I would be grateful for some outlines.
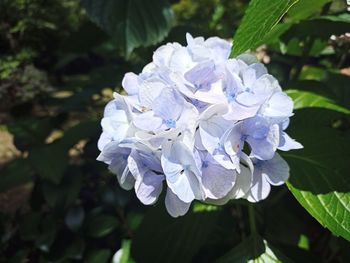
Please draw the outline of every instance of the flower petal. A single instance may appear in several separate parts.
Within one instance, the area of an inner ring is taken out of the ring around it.
[[[174,194],[171,189],[168,188],[167,191],[165,199],[165,205],[168,212],[172,217],[177,217],[186,214],[190,207],[191,203],[192,202],[184,202],[177,197],[178,196]]]

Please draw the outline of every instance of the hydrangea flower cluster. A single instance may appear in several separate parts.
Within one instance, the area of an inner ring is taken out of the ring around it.
[[[154,53],[152,62],[145,66],[141,74],[127,73],[121,83],[128,95],[114,94],[114,99],[107,104],[101,124],[103,131],[98,143],[101,153],[97,159],[108,164],[111,171],[116,174],[121,187],[128,190],[133,188],[139,200],[144,204],[149,205],[156,202],[163,189],[166,191],[165,204],[170,215],[175,217],[186,214],[193,200],[216,204],[223,204],[232,199],[244,198],[251,202],[256,202],[267,197],[270,191],[271,185],[282,185],[289,177],[289,167],[276,151],[302,148],[301,144],[290,138],[285,131],[293,114],[293,102],[281,89],[276,79],[268,73],[266,68],[252,56],[245,54],[230,60],[231,43],[217,37],[205,39],[201,37],[194,38],[187,33],[187,47],[176,43],[169,43],[157,49]]]

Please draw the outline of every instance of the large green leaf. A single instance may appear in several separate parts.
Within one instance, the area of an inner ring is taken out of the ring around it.
[[[350,109],[350,88],[349,90],[348,85],[350,78],[344,75],[340,74],[336,74],[328,72],[323,71],[317,73],[318,68],[315,68],[315,72],[310,74],[320,74],[322,75],[315,77],[320,79],[318,80],[313,80],[314,76],[310,76],[309,72],[304,72],[307,77],[311,77],[311,79],[307,79],[294,81],[289,82],[286,87],[287,91],[291,97],[295,98],[298,101],[295,101],[297,107],[301,108],[309,106],[322,107],[328,108],[334,110],[340,111],[345,113],[349,113]],[[314,97],[315,101],[310,98]],[[305,97],[305,101],[301,100]],[[297,92],[293,90],[299,90]]]
[[[192,258],[198,251],[207,239],[217,221],[218,211],[206,212],[189,213],[182,217],[174,219],[169,216],[165,210],[164,206],[159,205],[149,210],[134,236],[131,249],[131,253],[136,262],[150,262],[154,263],[161,262],[181,262],[183,263],[190,262]]]
[[[350,181],[349,177],[350,149],[350,138],[349,134],[340,129],[333,128],[347,122],[346,115],[325,109],[303,109],[296,111],[296,115],[293,119],[289,133],[304,145],[304,149],[285,153],[283,155],[290,165],[291,171],[291,175],[288,186],[292,193],[305,209],[323,225],[332,231],[335,235],[339,235],[350,240]]]
[[[293,99],[294,103],[294,108],[297,109],[305,108],[310,107],[316,107],[325,108],[345,113],[350,114],[350,110],[347,109],[341,106],[336,104],[333,100],[319,94],[314,93],[309,91],[291,90],[287,90],[287,94]]]
[[[313,19],[301,21],[300,23],[296,23],[283,35],[283,39],[286,41],[294,38],[303,39],[311,37],[314,38],[318,38],[328,40],[331,35],[340,35],[348,32],[349,28],[350,18],[350,14],[343,14],[336,16],[321,16]],[[322,30],[319,29],[322,28]]]
[[[290,7],[294,5],[299,0],[252,0],[249,5],[245,15],[234,37],[233,42],[233,47],[232,51],[231,56],[236,56],[243,52],[247,51],[249,49],[255,48],[264,43],[265,37],[280,20]]]
[[[292,6],[288,13],[288,17],[294,21],[298,21],[309,17],[316,14],[319,14],[323,6],[327,3],[331,2],[333,0],[300,0],[293,6]]]
[[[269,263],[276,262],[274,263],[287,262],[294,262],[274,248],[259,236],[257,235],[252,235],[244,240],[238,245],[231,250],[217,261],[217,263],[247,262],[252,263],[256,262]]]
[[[134,48],[141,46],[147,46],[158,43],[160,41],[167,35],[172,25],[173,15],[167,0],[101,0],[97,1],[93,0],[83,0],[83,4],[90,18],[100,26],[113,37],[128,55]]]

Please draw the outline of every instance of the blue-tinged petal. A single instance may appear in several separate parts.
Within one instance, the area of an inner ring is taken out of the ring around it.
[[[254,139],[260,140],[261,139],[265,139],[268,135],[270,128],[269,122],[264,118],[260,117],[255,117],[243,121],[242,124],[242,132],[243,134],[251,137]]]
[[[272,158],[273,158],[275,152],[279,144],[279,125],[275,124],[271,126],[266,138],[262,139],[254,139],[253,137],[249,137],[248,136],[247,141],[251,147],[251,157],[253,157],[257,158],[261,160],[268,160]]]
[[[193,84],[193,90],[196,91],[202,89],[208,89],[212,83],[216,82],[218,80],[218,76],[216,73],[216,68],[214,62],[210,60],[199,63],[191,69],[190,70],[186,72],[184,76],[186,80],[192,84]]]
[[[155,116],[153,111],[147,111],[136,116],[133,121],[134,125],[138,128],[147,131],[155,131],[161,127],[163,123],[163,120],[159,117]]]
[[[257,79],[256,73],[255,69],[249,66],[241,72],[241,76],[245,87],[250,87],[251,89],[254,83]]]
[[[215,150],[217,150],[220,146],[220,142],[221,138],[226,131],[227,130],[231,127],[232,127],[233,123],[224,119],[220,116],[215,115],[205,120],[202,120],[199,125],[199,131],[201,138],[202,143],[203,145],[207,150],[210,154],[214,154]]]
[[[122,86],[124,89],[128,94],[129,95],[134,95],[138,94],[139,87],[138,76],[134,73],[130,72],[125,74],[123,79],[122,82]]]
[[[202,164],[202,182],[205,193],[206,194],[206,198],[217,199],[223,198],[232,188],[235,182],[236,174],[235,170],[230,170],[226,169],[221,165],[215,161],[212,157],[209,157],[204,160]]]
[[[123,189],[127,190],[131,190],[134,186],[135,182],[135,178],[133,176],[130,172],[128,166],[126,166],[122,174],[117,174],[117,178],[120,185]],[[113,167],[114,163],[112,162],[111,166],[109,167],[112,172],[113,172]]]
[[[152,105],[155,100],[162,92],[167,86],[168,85],[161,80],[161,79],[154,77],[149,79],[141,81],[139,88],[139,95],[138,93],[140,103],[143,108],[147,109],[152,109]]]
[[[114,141],[109,142],[111,143],[106,144],[103,148],[103,149],[97,159],[99,161],[106,162],[104,163],[109,164],[111,163],[113,159],[117,159],[120,158],[120,161],[123,162],[123,160],[126,166],[126,161],[130,153],[130,149],[126,148],[119,147],[119,143]],[[122,171],[124,169],[123,167]]]
[[[261,164],[261,168],[262,173],[266,178],[269,183],[276,186],[281,185],[287,181],[289,177],[289,168],[288,164],[280,155],[276,153],[273,159],[266,161],[265,161]]]
[[[162,190],[162,183],[164,179],[164,175],[157,174],[152,171],[147,171],[141,176],[137,178],[136,177],[135,188],[135,192],[138,198],[143,204],[148,205],[155,203],[159,196]]]
[[[178,159],[178,156],[174,155],[172,152],[173,143],[170,141],[166,141],[162,146],[161,164],[165,175],[172,176],[177,176],[183,169],[181,164]]]
[[[152,106],[155,115],[160,117],[166,122],[174,122],[174,125],[167,128],[176,128],[176,122],[180,116],[183,110],[184,106],[184,99],[172,89],[164,89],[161,94],[157,97]]]
[[[240,173],[237,173],[236,177],[236,181],[234,186],[230,192],[230,199],[238,199],[243,197],[248,193],[251,186],[252,180],[252,171],[246,167],[242,165],[241,165],[240,169]]]
[[[283,151],[287,151],[295,149],[300,149],[304,147],[298,142],[291,138],[287,133],[283,132],[281,132],[280,139],[278,147],[278,149]]]
[[[226,98],[223,89],[223,83],[222,79],[220,79],[215,82],[214,82],[210,85],[209,85],[207,89],[199,89],[195,94],[195,98],[200,101],[211,104],[220,104],[225,102]]]
[[[238,93],[244,90],[244,87],[241,79],[239,78],[238,73],[234,72],[230,72],[229,70],[226,70],[226,74],[225,76],[224,87],[227,99],[229,103],[230,103],[236,100],[236,97]]]
[[[177,197],[177,195],[172,192],[168,187],[165,199],[165,205],[168,212],[172,217],[177,217],[186,214],[190,207],[191,203],[192,202],[184,202]]]
[[[142,73],[154,73],[156,71],[157,67],[157,65],[153,62],[149,62],[151,63],[146,64],[142,70]]]
[[[242,132],[242,123],[236,123],[232,128],[227,130],[221,139],[223,145],[226,153],[231,156],[237,156],[243,149],[244,144],[244,140],[242,140],[243,133]]]
[[[215,126],[211,126],[206,123],[203,123],[199,128],[199,132],[201,140],[202,143],[205,149],[211,154],[215,153],[214,152],[219,146],[221,134],[220,133],[220,129],[219,129]]]
[[[179,163],[183,166],[185,173],[189,171],[192,171],[199,179],[200,175],[200,171],[199,168],[196,163],[194,154],[192,150],[187,147],[184,143],[180,141],[176,141],[172,146],[171,150],[171,154],[176,157]]]
[[[192,57],[187,48],[183,47],[180,47],[174,51],[170,59],[169,64],[169,68],[174,72],[178,73],[183,74],[196,65],[196,62],[193,61]]]
[[[162,167],[165,175],[168,187],[184,202],[191,202],[194,198],[201,199],[202,193],[200,186],[200,171],[197,166],[193,154],[182,142],[176,142],[172,144],[165,144],[163,150],[163,154],[161,158]]]
[[[283,92],[275,92],[262,108],[261,113],[263,115],[267,117],[272,117],[274,118],[279,117],[277,118],[289,117],[293,115],[292,110],[293,112],[293,102],[291,98],[286,94]]]
[[[233,101],[229,103],[229,111],[225,114],[222,116],[227,120],[235,120],[233,121],[243,120],[252,117],[256,115],[260,107],[260,105],[250,106],[246,106],[242,105],[235,101]]]
[[[254,170],[253,167],[252,161],[245,155],[245,156],[242,161],[245,165],[241,165],[239,173],[236,173],[236,178],[235,183],[233,187],[228,193],[227,195],[222,198],[218,199],[211,199],[209,198],[204,201],[211,204],[221,205],[226,204],[229,200],[234,199],[244,198],[249,192],[252,181],[252,174]]]
[[[245,91],[237,95],[236,101],[241,104],[245,106],[251,106],[262,105],[274,92],[282,90],[278,84],[277,80],[275,79],[270,75],[265,74],[258,79],[252,83],[246,84],[245,82]]]
[[[270,184],[262,173],[261,169],[257,168],[254,171],[252,183],[250,190],[247,194],[246,199],[250,202],[256,202],[260,201],[264,199],[269,195],[271,188]]]
[[[104,132],[108,134],[112,137],[114,141],[120,141],[124,139],[125,138],[130,127],[130,123],[129,122],[123,114],[119,114],[121,115],[116,115],[112,117],[104,118],[102,119],[101,124],[102,127]]]
[[[224,61],[228,59],[230,54],[232,45],[230,42],[220,38],[216,37],[210,37],[204,42],[204,46],[208,48],[211,52],[211,55],[212,59],[216,59],[214,60],[218,62]]]
[[[104,117],[113,117],[113,116],[122,114],[125,115],[125,118],[130,118],[131,112],[130,106],[126,103],[125,98],[127,97],[122,96],[117,93],[114,93],[114,95],[115,99],[109,102],[106,106],[104,110]]]
[[[104,132],[102,132],[100,137],[98,141],[98,148],[101,152],[105,146],[113,140],[112,136],[108,133]]]
[[[203,144],[201,138],[199,131],[198,129],[195,133],[195,142],[194,146],[195,146],[197,150],[203,151],[206,150],[206,149]]]
[[[253,69],[255,73],[255,78],[257,79],[266,74],[268,74],[268,73],[267,69],[263,63],[258,62],[256,63],[251,64],[247,67],[250,69]]]

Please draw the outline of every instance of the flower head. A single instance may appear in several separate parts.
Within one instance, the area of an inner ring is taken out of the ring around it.
[[[124,78],[122,84],[128,95],[124,96],[115,93],[115,99],[107,104],[101,124],[103,129],[98,145],[101,153],[97,159],[109,165],[109,169],[116,174],[120,185],[126,189],[134,189],[139,200],[146,205],[155,203],[163,189],[166,191],[165,203],[169,214],[175,217],[185,214],[194,200],[218,204],[223,204],[232,199],[244,198],[251,202],[256,202],[267,197],[272,185],[281,185],[288,179],[289,171],[288,164],[276,153],[277,149],[284,151],[301,148],[300,144],[289,137],[285,131],[293,114],[293,102],[282,90],[275,78],[269,74],[263,64],[246,54],[233,59],[229,58],[231,43],[216,37],[205,39],[201,37],[195,38],[187,34],[187,46],[173,43],[162,46],[155,51],[152,62],[147,65],[139,75],[127,73]]]

